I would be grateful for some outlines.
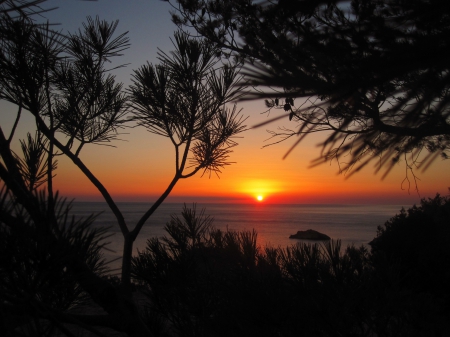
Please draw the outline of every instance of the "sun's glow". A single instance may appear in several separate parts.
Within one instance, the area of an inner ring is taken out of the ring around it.
[[[261,195],[259,195],[255,198],[259,201],[261,201],[265,198]]]
[[[252,195],[255,198],[262,195],[263,199],[268,195],[271,195],[275,193],[279,193],[282,189],[280,185],[282,185],[278,181],[268,180],[248,180],[243,182],[238,190],[240,192],[248,195]]]

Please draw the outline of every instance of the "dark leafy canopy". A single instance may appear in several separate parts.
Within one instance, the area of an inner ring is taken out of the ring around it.
[[[178,6],[173,14],[173,21],[181,26],[193,27],[198,34],[205,37],[222,49],[226,56],[234,56],[247,61],[246,74],[250,82],[261,89],[252,93],[249,98],[271,98],[265,101],[270,109],[279,108],[288,112],[289,118],[301,123],[297,130],[284,129],[272,135],[284,139],[300,134],[299,141],[312,132],[331,131],[322,144],[323,150],[315,165],[334,158],[341,162],[344,155],[350,153],[341,169],[360,168],[380,156],[380,163],[390,168],[403,156],[407,161],[407,165],[419,164],[419,155],[424,149],[428,151],[420,163],[424,169],[439,156],[446,158],[450,143],[449,95],[450,81],[449,62],[450,4],[444,1],[424,0],[311,1],[191,0],[177,0]]]

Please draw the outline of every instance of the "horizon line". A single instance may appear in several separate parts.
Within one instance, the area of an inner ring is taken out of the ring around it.
[[[396,205],[411,206],[419,204],[421,200],[432,196],[420,196],[415,195],[401,196],[396,195],[387,197],[383,196],[343,196],[337,197],[333,196],[295,197],[278,197],[274,198],[268,197],[261,201],[256,200],[253,196],[239,197],[205,196],[197,196],[187,195],[185,196],[168,196],[163,203],[183,203],[190,204],[194,203],[215,204],[258,204],[262,205],[267,204],[291,205],[295,204],[314,205],[390,205],[388,204]],[[114,202],[123,203],[127,202],[134,203],[148,203],[152,204],[157,200],[159,196],[147,195],[149,196],[117,196]],[[101,196],[83,195],[67,197],[68,201],[79,202],[106,202]]]

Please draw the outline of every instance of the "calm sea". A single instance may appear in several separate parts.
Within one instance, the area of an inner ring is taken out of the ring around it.
[[[326,234],[334,239],[341,239],[343,248],[352,243],[358,246],[369,243],[376,235],[377,226],[383,224],[400,211],[401,206],[392,205],[277,205],[262,204],[197,204],[197,211],[204,209],[206,214],[214,218],[213,224],[216,228],[234,230],[256,230],[258,234],[258,243],[262,248],[266,245],[286,247],[299,241],[294,239],[289,239],[290,235],[300,230],[313,229]],[[105,203],[95,202],[75,202],[72,209],[74,214],[85,217],[93,213],[101,213],[95,221],[95,225],[111,227],[110,231],[113,235],[108,239],[111,252],[105,250],[105,258],[110,259],[120,257],[123,243],[122,236],[112,213]],[[163,203],[148,221],[143,228],[134,245],[134,251],[145,249],[147,238],[165,236],[164,226],[170,219],[171,215],[180,215],[183,207],[182,203]],[[134,225],[149,207],[147,203],[117,203],[131,229]],[[116,261],[113,266],[117,266],[121,263]]]

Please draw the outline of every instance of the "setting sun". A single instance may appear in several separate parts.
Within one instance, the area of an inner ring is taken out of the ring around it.
[[[256,199],[259,201],[262,201],[263,200],[263,196],[262,195],[258,195]]]

